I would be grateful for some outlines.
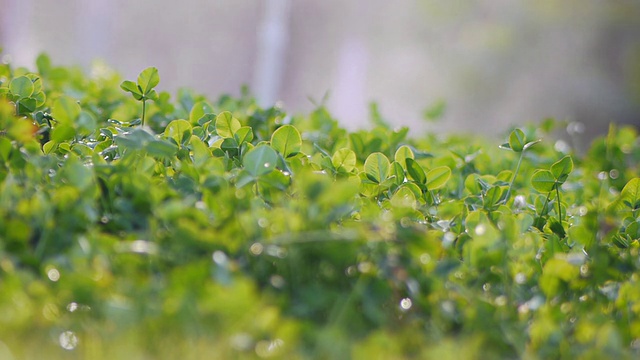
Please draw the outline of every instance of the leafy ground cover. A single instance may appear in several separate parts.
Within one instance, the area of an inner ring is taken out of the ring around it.
[[[408,128],[392,129],[378,116],[371,131],[346,132],[322,105],[307,116],[290,116],[278,107],[262,109],[247,95],[212,100],[183,89],[175,96],[154,90],[161,79],[156,68],[145,69],[135,81],[124,80],[107,68],[98,67],[89,77],[76,68],[54,67],[45,55],[37,58],[37,72],[0,64],[0,357],[12,359],[69,358],[105,359],[198,358],[633,358],[640,355],[640,286],[639,270],[640,149],[635,129],[611,127],[608,136],[595,140],[583,156],[549,140],[554,122],[512,130],[502,143],[465,135],[408,137]]]

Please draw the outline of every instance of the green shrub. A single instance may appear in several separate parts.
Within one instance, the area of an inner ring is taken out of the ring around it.
[[[160,79],[154,67],[143,71],[135,84],[107,70],[88,78],[79,69],[53,66],[43,54],[37,60],[37,72],[0,64],[0,356],[17,359],[66,358],[71,350],[80,358],[389,358],[631,358],[640,355],[640,281],[639,272],[640,149],[635,129],[611,127],[608,136],[596,140],[585,156],[559,151],[547,140],[552,124],[515,129],[500,148],[490,141],[466,135],[409,137],[407,128],[392,130],[382,120],[370,131],[346,132],[322,106],[307,116],[290,116],[277,107],[262,109],[246,94],[239,98],[223,97],[214,102],[187,90],[179,91],[176,98],[154,89]]]

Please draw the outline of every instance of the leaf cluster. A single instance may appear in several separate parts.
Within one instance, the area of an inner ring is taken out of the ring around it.
[[[80,69],[54,66],[46,55],[38,57],[36,71],[0,64],[0,349],[17,358],[65,358],[70,350],[85,358],[199,358],[208,353],[223,358],[281,357],[306,358],[426,358],[439,357],[482,358],[637,357],[640,334],[640,304],[639,147],[636,129],[611,127],[608,136],[596,140],[585,155],[561,152],[548,134],[549,123],[514,129],[500,148],[495,141],[463,135],[409,137],[409,128],[391,130],[375,107],[373,129],[348,132],[321,106],[308,115],[291,116],[278,107],[260,108],[246,91],[238,99],[226,95],[214,101],[184,89],[174,95],[154,90],[160,79],[156,68],[145,69],[134,83],[105,68],[88,78]]]

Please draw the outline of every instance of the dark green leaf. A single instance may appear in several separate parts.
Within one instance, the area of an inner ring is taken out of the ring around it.
[[[410,158],[404,158],[407,166],[407,173],[416,183],[426,185],[427,181],[427,177],[426,174],[420,165],[414,160]]]

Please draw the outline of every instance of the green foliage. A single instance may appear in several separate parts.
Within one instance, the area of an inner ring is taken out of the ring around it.
[[[125,80],[120,84],[120,88],[125,91],[131,93],[135,100],[142,102],[142,111],[141,124],[144,125],[146,110],[146,100],[154,100],[158,99],[158,95],[154,88],[158,85],[160,80],[157,68],[153,67],[149,67],[142,71],[137,78],[137,84],[129,80]]]
[[[611,127],[608,136],[596,140],[585,155],[561,153],[547,140],[530,141],[553,127],[550,123],[513,130],[500,151],[491,140],[461,136],[408,137],[408,128],[392,131],[373,105],[374,129],[349,133],[321,106],[307,116],[288,116],[279,108],[261,109],[247,93],[237,99],[223,95],[216,103],[184,89],[175,96],[154,92],[160,78],[155,68],[144,69],[136,81],[122,81],[116,73],[88,79],[79,69],[54,66],[45,54],[37,58],[38,73],[0,63],[0,357],[17,358],[85,358],[201,358],[211,353],[220,358],[637,358],[640,335],[640,194],[640,150],[635,129]],[[144,105],[142,119],[137,120],[139,101]]]

